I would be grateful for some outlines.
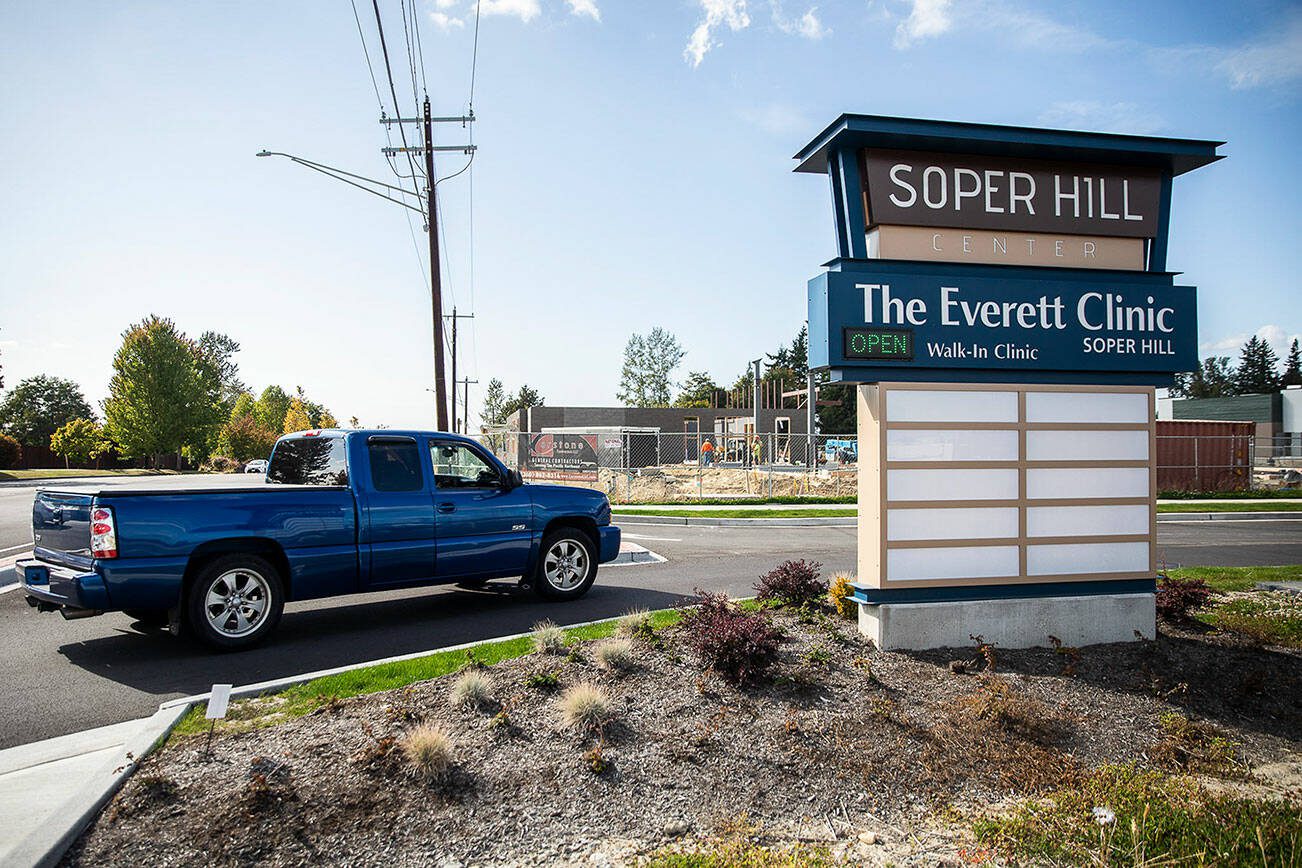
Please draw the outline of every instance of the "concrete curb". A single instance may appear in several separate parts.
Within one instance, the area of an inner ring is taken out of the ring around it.
[[[64,821],[39,824],[6,855],[7,864],[37,868],[53,868],[82,833],[95,819],[135,770],[139,763],[159,746],[189,709],[188,705],[183,707],[159,710],[152,716],[143,720],[137,733],[124,743],[106,780],[96,780],[59,806],[53,816]]]
[[[622,515],[615,512],[613,520],[617,525],[668,526],[760,527],[857,527],[857,517],[764,518],[716,518],[679,515]],[[1157,513],[1157,521],[1236,521],[1263,520],[1268,521],[1297,520],[1302,521],[1302,511],[1292,512],[1223,512],[1201,513]]]

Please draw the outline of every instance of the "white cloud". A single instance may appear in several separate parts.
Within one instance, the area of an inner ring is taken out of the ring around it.
[[[539,16],[541,12],[540,0],[481,0],[480,12],[484,15],[500,15],[517,17],[523,22],[528,22]]]
[[[1233,89],[1249,89],[1254,87],[1291,84],[1302,77],[1302,15],[1296,15],[1281,29],[1269,32],[1257,40],[1227,51],[1216,65],[1216,70],[1228,78]]]
[[[435,0],[435,5],[436,9],[443,10],[451,9],[458,4],[459,0]]]
[[[774,24],[785,33],[793,35],[798,35],[807,39],[818,40],[831,34],[831,30],[823,25],[817,14],[817,6],[810,7],[799,19],[789,19],[784,15],[780,2],[773,0],[772,5],[772,15]]]
[[[595,0],[566,0],[572,15],[577,16],[585,16],[589,17],[595,21],[601,21],[600,11]]]
[[[432,21],[437,28],[443,31],[448,31],[455,28],[463,28],[465,22],[461,19],[450,15],[444,12],[435,10],[429,13]]]
[[[1133,135],[1154,135],[1168,126],[1163,118],[1131,102],[1104,102],[1091,100],[1057,101],[1039,115],[1038,121],[1041,125],[1093,131],[1118,132]]]
[[[743,110],[738,115],[745,121],[768,133],[776,135],[790,135],[807,131],[813,128],[813,124],[800,109],[790,104],[772,103],[767,105]]]
[[[704,16],[693,32],[684,51],[684,57],[694,68],[699,66],[706,54],[721,43],[713,41],[713,32],[725,24],[733,33],[746,29],[751,24],[747,9],[747,0],[699,0]]]
[[[911,4],[910,14],[897,27],[893,43],[895,48],[900,49],[908,48],[919,41],[938,36],[947,32],[954,26],[951,12],[952,0],[910,0]]]
[[[1281,360],[1287,355],[1291,343],[1295,340],[1302,342],[1302,334],[1290,333],[1284,328],[1275,324],[1262,325],[1255,333],[1255,336],[1264,340],[1269,344]],[[1205,342],[1200,345],[1200,351],[1203,356],[1213,355],[1230,357],[1232,361],[1237,359],[1240,349],[1253,335],[1245,333],[1223,337],[1217,340]]]

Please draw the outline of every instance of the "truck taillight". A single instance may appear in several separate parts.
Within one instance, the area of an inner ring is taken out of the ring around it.
[[[112,509],[108,507],[97,507],[93,509],[91,519],[91,539],[90,546],[92,558],[111,559],[118,556],[115,521]]]

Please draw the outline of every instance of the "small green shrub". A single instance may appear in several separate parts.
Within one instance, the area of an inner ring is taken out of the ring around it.
[[[0,470],[4,470],[16,468],[22,457],[22,448],[18,441],[9,435],[0,434]]]
[[[487,676],[477,669],[467,669],[454,682],[449,694],[449,703],[456,707],[468,709],[484,709],[492,703],[492,690],[490,681]]]
[[[560,702],[562,721],[565,727],[585,731],[598,731],[610,718],[612,711],[612,704],[606,693],[598,686],[587,681],[570,687],[563,695]]]
[[[1238,633],[1255,642],[1263,644],[1290,647],[1302,647],[1302,598],[1287,593],[1273,592],[1232,600],[1217,606],[1201,619],[1221,629]]]
[[[556,689],[559,685],[559,674],[555,671],[549,671],[529,676],[526,680],[526,685],[532,688],[544,691],[551,691]]]
[[[637,666],[637,658],[633,644],[628,639],[612,638],[596,645],[593,655],[598,665],[607,670],[618,672],[628,672]]]
[[[631,610],[618,621],[618,630],[621,634],[635,638],[642,637],[650,637],[653,633],[652,615],[649,610],[641,608]]]
[[[773,601],[790,606],[801,606],[817,601],[827,593],[827,583],[819,578],[821,563],[802,560],[797,561],[791,560],[785,561],[769,572],[761,576],[756,584],[757,598],[762,601]]]
[[[550,620],[545,620],[535,624],[532,629],[532,638],[535,650],[539,653],[546,654],[559,654],[564,653],[566,646],[566,636],[565,631]]]
[[[401,749],[418,774],[429,780],[438,780],[446,777],[454,765],[455,743],[447,731],[439,725],[431,724],[422,724],[410,730],[401,740]]]
[[[1221,730],[1207,723],[1192,721],[1180,713],[1170,712],[1162,715],[1159,722],[1161,736],[1149,755],[1155,763],[1174,771],[1228,775],[1238,770],[1240,764],[1237,752],[1237,743],[1228,738]]]

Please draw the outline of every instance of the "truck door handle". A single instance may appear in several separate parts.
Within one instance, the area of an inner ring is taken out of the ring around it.
[[[454,503],[450,502],[442,502],[437,505],[437,511],[440,513],[451,513],[455,511],[456,507]]]

